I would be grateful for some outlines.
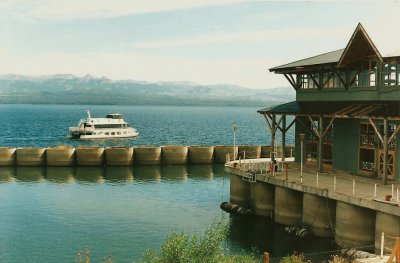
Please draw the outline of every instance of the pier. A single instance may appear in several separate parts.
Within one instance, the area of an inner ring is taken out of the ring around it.
[[[392,182],[392,184],[384,185],[381,180],[354,176],[344,172],[328,169],[323,173],[317,173],[317,165],[304,165],[302,172],[300,163],[288,162],[288,169],[280,169],[276,172],[264,168],[270,166],[270,159],[254,159],[243,162],[235,161],[227,163],[225,169],[231,173],[230,198],[231,203],[237,204],[251,208],[256,215],[273,217],[276,222],[284,225],[297,226],[307,226],[313,235],[334,238],[336,243],[343,247],[357,247],[365,249],[378,251],[381,249],[382,231],[386,236],[386,247],[392,247],[393,240],[391,238],[400,236],[400,217],[399,182]],[[255,173],[255,180],[247,180],[249,169]]]

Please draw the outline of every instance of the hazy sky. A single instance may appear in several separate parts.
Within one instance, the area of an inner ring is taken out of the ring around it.
[[[322,53],[344,48],[358,23],[362,23],[383,55],[400,50],[400,0],[350,1],[253,1],[229,0],[44,0],[0,0],[0,74],[11,73],[33,75],[64,74],[103,76],[113,79],[129,79],[147,81],[190,81],[204,84],[227,83],[253,88],[271,88],[289,85],[284,77],[269,72],[268,68]]]

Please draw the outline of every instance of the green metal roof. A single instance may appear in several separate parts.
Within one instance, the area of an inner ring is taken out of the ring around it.
[[[339,50],[338,50],[322,54],[308,58],[297,61],[279,66],[270,69],[270,71],[274,71],[276,70],[288,68],[292,68],[306,66],[321,64],[336,63],[339,61],[345,49],[341,49]]]
[[[353,118],[363,118],[368,116],[372,116],[377,118],[388,117],[394,117],[398,119],[400,115],[400,102],[396,101],[389,101],[375,102],[373,101],[361,103],[357,101],[343,101],[329,102],[319,101],[305,102],[293,101],[291,102],[258,110],[257,112],[261,114],[293,115],[296,116],[329,116]]]

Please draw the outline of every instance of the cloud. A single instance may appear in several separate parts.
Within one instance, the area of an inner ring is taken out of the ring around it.
[[[294,28],[292,29],[284,30],[268,31],[246,32],[227,34],[222,34],[204,35],[197,37],[181,39],[170,39],[145,42],[141,42],[129,45],[127,47],[142,49],[155,49],[179,47],[220,43],[229,42],[254,43],[258,42],[263,43],[270,43],[272,42],[276,43],[282,41],[298,41],[302,39],[309,39],[311,36],[321,34],[321,29],[313,28]],[[324,36],[328,39],[335,39],[339,37],[343,37],[343,28],[329,28],[329,34]]]
[[[106,17],[121,16],[133,14],[158,12],[169,11],[178,9],[193,8],[214,5],[221,5],[242,2],[245,0],[163,0],[164,1],[156,0],[105,0],[37,0],[33,1],[27,0],[4,0],[0,2],[0,11],[9,10],[19,10],[20,15],[27,15],[37,19],[54,20],[85,19],[100,17]]]

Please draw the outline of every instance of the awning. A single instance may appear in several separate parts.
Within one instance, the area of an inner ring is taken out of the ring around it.
[[[340,102],[317,102],[293,101],[291,102],[259,110],[257,112],[261,114],[289,115],[298,116],[324,117],[335,118],[353,118],[366,119],[364,118],[382,119],[387,118],[393,120],[400,120],[400,102],[395,102],[391,101],[387,102]]]

